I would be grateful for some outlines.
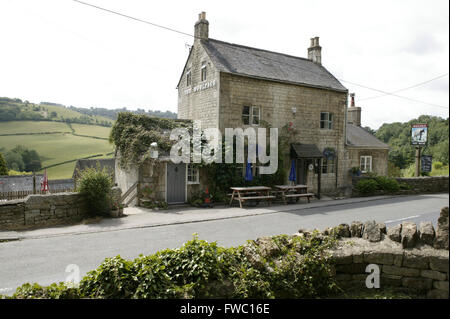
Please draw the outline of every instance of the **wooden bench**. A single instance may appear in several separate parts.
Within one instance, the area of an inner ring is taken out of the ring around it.
[[[297,198],[306,197],[308,201],[309,204],[310,202],[310,198],[314,197],[316,195],[313,193],[302,193],[300,194],[286,194],[285,197],[288,198]]]
[[[241,200],[245,200],[260,199],[271,199],[276,198],[276,196],[270,195],[268,196],[248,196],[240,197]]]
[[[256,200],[258,205],[260,200],[267,200],[268,202],[268,206],[272,205],[271,204],[271,200],[276,198],[276,196],[270,195],[263,195],[259,196],[241,196],[239,199],[239,196],[235,196],[234,200],[240,201],[241,209],[242,207],[241,203],[245,202],[247,200]]]
[[[233,191],[230,201],[230,207],[232,204],[233,200],[239,201],[240,206],[242,209],[242,203],[248,200],[256,200],[258,204],[260,200],[267,200],[269,207],[271,204],[271,200],[276,197],[270,194],[271,188],[264,186],[251,186],[249,187],[230,187]]]

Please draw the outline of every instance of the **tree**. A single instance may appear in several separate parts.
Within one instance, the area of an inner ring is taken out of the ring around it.
[[[2,154],[0,152],[0,175],[8,175],[8,168],[5,160],[4,159]]]
[[[18,153],[11,150],[6,153],[5,154],[5,161],[6,159],[8,169],[18,171],[24,171],[25,167],[21,154]]]
[[[38,154],[35,150],[32,150],[20,145],[19,145],[14,148],[6,153],[5,156],[8,168],[12,170],[33,172],[41,169],[42,165],[40,158]]]

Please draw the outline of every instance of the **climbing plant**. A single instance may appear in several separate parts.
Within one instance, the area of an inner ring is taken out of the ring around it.
[[[164,152],[169,152],[171,147],[176,141],[170,141],[170,133],[173,128],[191,128],[191,121],[151,117],[144,115],[136,115],[129,112],[123,112],[118,115],[117,120],[112,128],[109,139],[120,153],[120,165],[123,167],[132,164],[142,164],[146,159],[150,159],[149,153],[150,145],[155,141],[158,145],[158,150]]]

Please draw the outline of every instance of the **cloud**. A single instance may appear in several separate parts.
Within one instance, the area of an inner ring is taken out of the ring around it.
[[[433,35],[429,34],[420,34],[413,37],[406,45],[401,48],[401,51],[417,55],[422,55],[430,53],[434,53],[442,51],[445,48],[444,45],[436,40]]]

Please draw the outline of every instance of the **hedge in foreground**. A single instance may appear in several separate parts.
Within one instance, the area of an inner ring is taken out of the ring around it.
[[[25,284],[18,288],[12,298],[311,298],[324,297],[336,292],[332,268],[329,264],[325,250],[335,244],[331,237],[324,237],[317,232],[306,237],[285,235],[261,238],[255,241],[249,241],[246,245],[235,248],[225,248],[217,246],[215,242],[209,243],[195,237],[178,249],[168,249],[149,256],[141,256],[132,261],[120,257],[108,258],[96,269],[88,273],[81,281],[78,288],[69,287],[63,283],[43,287],[36,284]]]

